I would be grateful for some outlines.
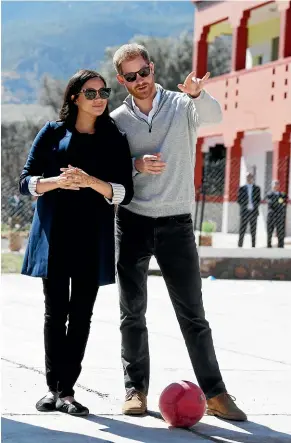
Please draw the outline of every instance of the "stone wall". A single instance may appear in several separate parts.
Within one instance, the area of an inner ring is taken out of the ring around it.
[[[203,278],[212,276],[218,279],[243,279],[266,280],[280,280],[291,281],[291,258],[262,258],[240,257],[242,258],[234,257],[200,257],[200,265],[201,275]]]

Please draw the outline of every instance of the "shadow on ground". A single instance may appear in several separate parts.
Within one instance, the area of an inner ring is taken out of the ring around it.
[[[221,443],[221,442],[252,443],[279,443],[290,442],[290,435],[272,430],[268,427],[252,422],[243,423],[233,422],[235,429],[228,429],[219,426],[215,426],[200,422],[194,427],[188,430],[174,428],[152,427],[145,426],[144,417],[134,419],[140,421],[140,425],[126,422],[120,420],[115,417],[111,418],[91,414],[87,417],[83,418],[69,417],[73,420],[84,420],[84,433],[76,433],[49,429],[45,427],[30,424],[17,421],[12,418],[2,418],[2,441],[14,443],[50,443],[54,441],[61,443],[112,443],[116,442],[117,437],[132,440],[137,440],[144,443],[173,442],[187,442],[204,441]],[[85,421],[96,423],[96,433],[97,437],[88,434],[94,434],[95,430],[90,426],[90,431]],[[35,416],[38,421],[41,416],[42,419],[49,418],[49,414]],[[160,415],[154,412],[150,412],[151,417],[160,419]],[[223,427],[224,423],[222,420],[218,422]],[[72,429],[74,424],[72,420]]]
[[[138,440],[145,443],[156,441],[161,441],[165,439],[165,441],[182,441],[184,436],[186,441],[193,441],[194,435],[201,437],[201,441],[206,439],[218,443],[231,441],[241,443],[249,443],[253,442],[258,443],[278,443],[291,442],[291,438],[289,434],[275,431],[270,428],[260,424],[249,421],[244,423],[238,422],[232,422],[232,426],[235,426],[235,430],[223,428],[224,423],[231,423],[217,419],[220,426],[215,426],[200,422],[194,427],[188,430],[173,428],[166,429],[162,428],[147,428],[143,425],[139,426],[135,424],[131,424],[121,421],[100,416],[90,415],[86,419],[108,427],[103,432],[109,432],[129,439],[138,436]],[[149,415],[161,420],[161,415],[153,411],[149,411]],[[192,438],[188,435],[192,433]],[[140,418],[141,422],[144,419]]]

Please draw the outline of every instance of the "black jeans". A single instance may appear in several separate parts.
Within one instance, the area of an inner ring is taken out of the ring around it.
[[[281,211],[276,212],[274,211],[269,211],[267,217],[267,245],[268,247],[272,247],[272,236],[275,229],[276,227],[276,231],[278,239],[278,245],[279,249],[284,247],[285,229],[285,212]]]
[[[245,209],[241,214],[240,220],[239,237],[238,246],[242,248],[244,238],[246,231],[248,223],[250,223],[250,227],[252,243],[252,247],[255,247],[256,243],[256,239],[257,221],[258,214],[257,211],[249,210]]]
[[[147,394],[149,386],[150,364],[148,337],[145,315],[147,307],[147,278],[150,258],[155,255],[166,283],[168,290],[188,351],[197,380],[208,399],[225,391],[225,386],[222,380],[213,345],[211,330],[205,316],[202,299],[200,270],[193,229],[191,214],[170,217],[152,218],[134,214],[123,208],[119,208],[117,215],[117,265],[120,294],[122,349],[122,360],[125,377],[125,385],[126,391],[134,388]]]
[[[92,313],[98,290],[95,276],[71,277],[71,298],[70,295],[70,278],[53,272],[49,277],[43,280],[43,286],[45,298],[45,315],[44,332],[45,354],[46,378],[49,389],[53,391],[59,391],[61,397],[74,395],[73,387],[79,376],[82,368],[81,363],[83,359],[89,334]],[[69,325],[66,327],[67,319]]]

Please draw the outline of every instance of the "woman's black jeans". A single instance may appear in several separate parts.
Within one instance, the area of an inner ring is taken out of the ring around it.
[[[88,275],[80,277],[68,277],[55,272],[50,274],[48,278],[43,279],[43,286],[45,298],[45,315],[44,332],[45,354],[46,378],[48,387],[52,391],[60,391],[60,397],[73,396],[74,392],[73,388],[80,374],[82,368],[81,363],[84,356],[89,334],[92,313],[98,290],[98,286],[96,276]]]

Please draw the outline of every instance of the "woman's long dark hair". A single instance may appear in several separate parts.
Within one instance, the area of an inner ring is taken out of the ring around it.
[[[72,78],[69,81],[65,91],[63,104],[60,111],[59,115],[59,119],[65,123],[69,128],[74,128],[76,123],[78,112],[78,108],[75,103],[70,96],[74,95],[76,97],[81,90],[83,86],[89,79],[96,78],[100,79],[106,87],[106,82],[102,75],[95,71],[91,70],[87,70],[83,69],[85,70],[80,70],[74,74]],[[96,118],[95,126],[101,122],[105,123],[109,123],[114,122],[109,115],[109,110],[107,105],[102,115]]]

